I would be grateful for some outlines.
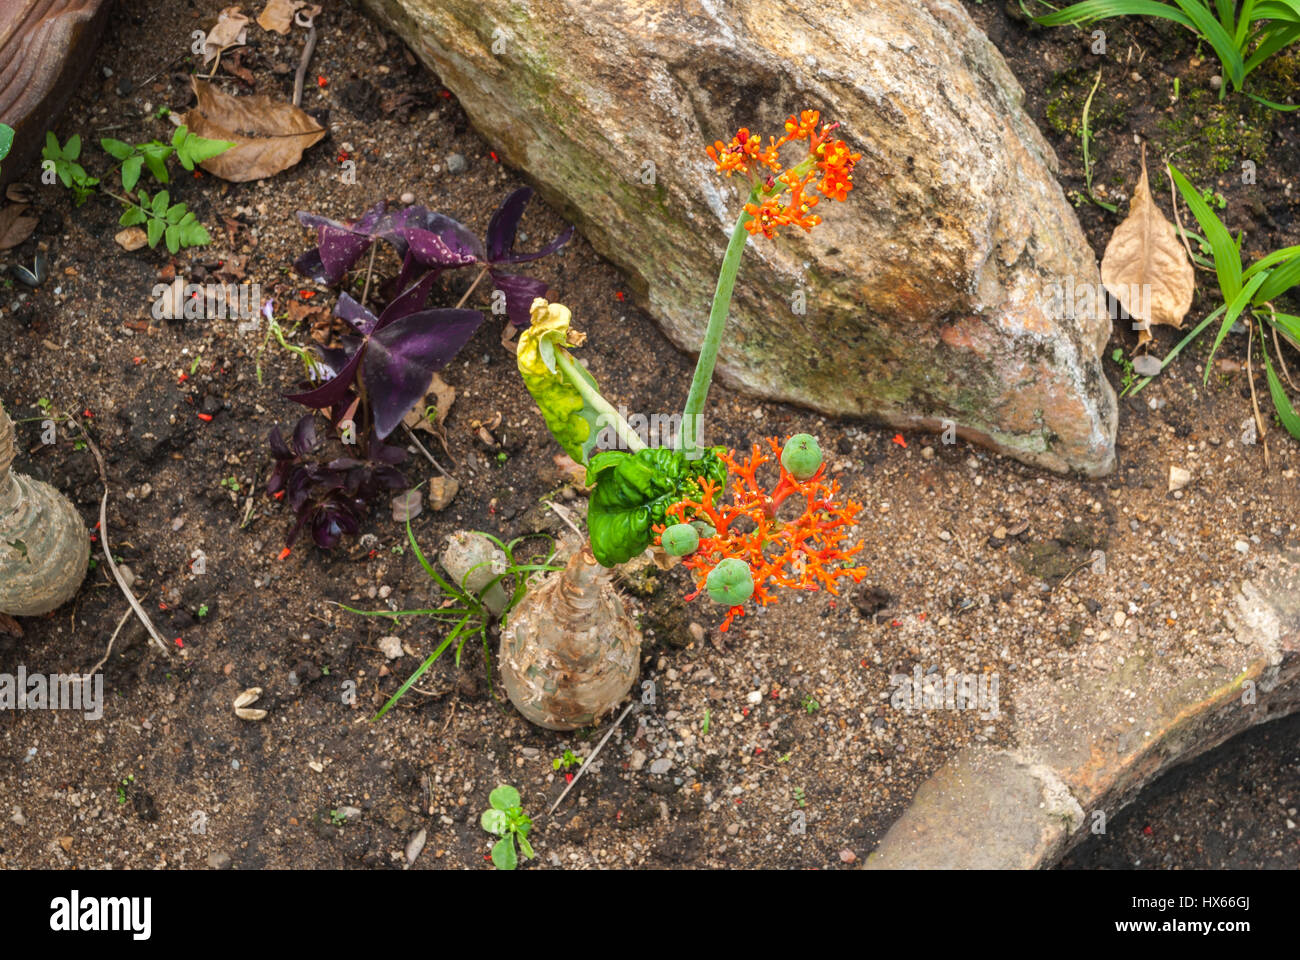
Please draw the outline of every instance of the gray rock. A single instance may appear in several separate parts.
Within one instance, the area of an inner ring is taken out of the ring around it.
[[[468,163],[465,157],[458,153],[453,153],[448,156],[446,160],[446,166],[447,170],[450,174],[457,175],[464,173],[468,168]]]
[[[685,351],[698,351],[727,236],[743,203],[743,178],[715,175],[703,149],[745,125],[764,135],[781,133],[785,116],[816,104],[861,157],[845,204],[823,199],[816,212],[825,220],[809,234],[787,228],[775,240],[751,239],[718,368],[721,377],[755,395],[803,404],[836,415],[872,415],[902,429],[941,431],[953,421],[963,437],[1054,470],[1104,474],[1113,469],[1117,403],[1101,366],[1111,318],[1074,293],[1100,284],[1095,257],[1054,175],[1058,159],[1021,106],[1024,93],[1003,59],[961,6],[942,0],[877,0],[869,4],[820,5],[813,0],[747,0],[742,4],[680,4],[670,0],[603,4],[558,0],[517,16],[513,0],[367,0],[455,94],[476,127],[582,230],[594,247],[626,272],[666,334]],[[514,50],[529,51],[505,63],[490,50],[495,29],[508,22]],[[789,51],[818,49],[813,64]],[[752,91],[738,78],[762,78]]]

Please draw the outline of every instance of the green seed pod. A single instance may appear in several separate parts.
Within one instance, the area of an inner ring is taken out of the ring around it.
[[[665,529],[661,537],[661,543],[666,553],[672,556],[684,556],[695,552],[699,545],[699,533],[690,523],[680,523],[669,526]]]
[[[782,466],[797,480],[803,481],[811,478],[822,464],[823,458],[817,441],[813,436],[806,434],[798,434],[791,437],[784,446],[781,455]]]
[[[714,537],[717,531],[711,524],[704,520],[696,520],[691,522],[691,526],[695,528],[700,538]]]
[[[710,597],[717,603],[734,606],[744,603],[753,594],[754,585],[749,565],[738,558],[725,558],[719,562],[707,576],[706,584]]]

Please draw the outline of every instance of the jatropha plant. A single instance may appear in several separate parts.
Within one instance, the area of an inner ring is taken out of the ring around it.
[[[858,583],[867,572],[852,562],[863,546],[845,543],[861,505],[837,502],[838,482],[827,479],[818,442],[807,434],[765,441],[773,456],[755,443],[748,459],[724,448],[702,446],[703,413],[745,244],[751,236],[773,239],[786,226],[811,231],[822,219],[814,210],[824,198],[843,202],[853,187],[852,170],[861,156],[832,134],[839,124],[820,125],[820,113],[808,110],[786,120],[784,136],[766,140],[742,128],[728,144],[718,141],[706,151],[720,173],[748,178],[749,191],[726,248],[705,333],[675,447],[648,447],[599,391],[595,379],[569,352],[583,343],[586,335],[572,329],[569,308],[538,298],[531,307],[532,326],[520,335],[518,366],[552,433],[573,459],[587,468],[587,484],[593,484],[587,515],[592,555],[604,567],[626,562],[653,543],[684,559],[699,585],[688,601],[703,592],[728,609],[720,629],[725,631],[750,599],[762,605],[775,601],[774,587],[837,592],[837,581],[847,577]],[[758,477],[759,468],[775,459],[780,475],[769,491]],[[782,164],[783,149],[798,142],[807,150],[791,168]],[[596,449],[599,435],[610,429],[623,449]],[[731,504],[723,502],[729,471],[735,474]],[[797,517],[782,509],[787,503],[800,505]]]
[[[305,527],[322,550],[334,547],[343,534],[356,534],[370,498],[406,486],[398,465],[406,459],[406,449],[385,442],[412,408],[426,397],[433,375],[449,363],[483,323],[484,313],[462,306],[484,275],[490,276],[512,322],[519,326],[527,321],[529,304],[547,289],[544,281],[511,273],[510,266],[557,252],[573,234],[571,226],[535,254],[514,252],[517,229],[532,190],[523,187],[510,195],[491,218],[485,243],[456,220],[416,205],[392,211],[381,201],[352,223],[341,223],[305,211],[297,214],[302,225],[316,230],[318,244],[295,262],[297,272],[325,285],[340,285],[368,251],[372,257],[362,280],[361,301],[342,291],[334,312],[350,329],[337,348],[315,346],[315,356],[293,347],[304,362],[309,380],[287,397],[311,409],[326,412],[346,455],[323,460],[311,459],[321,444],[311,414],[300,420],[288,442],[276,426],[268,438],[276,464],[267,488],[271,496],[285,495],[298,520],[288,536],[288,547]],[[375,240],[389,244],[402,262],[400,272],[387,285],[387,303],[377,313],[365,305],[372,270]],[[444,271],[477,266],[478,274],[456,308],[428,308],[435,283]],[[268,303],[268,322],[275,323]]]

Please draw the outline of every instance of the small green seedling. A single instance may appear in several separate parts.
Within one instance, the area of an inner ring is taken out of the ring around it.
[[[490,808],[481,815],[480,823],[484,830],[500,838],[492,848],[491,857],[496,868],[502,870],[514,870],[519,862],[515,844],[517,839],[519,850],[528,859],[535,857],[534,850],[526,838],[532,826],[532,820],[522,811],[520,794],[513,786],[499,785],[489,796]]]
[[[221,486],[237,493],[240,491],[240,486],[239,482],[235,476],[230,476],[220,481],[220,486]]]
[[[1122,347],[1116,347],[1112,353],[1112,359],[1122,370],[1122,388],[1121,397],[1127,393],[1135,381],[1135,374],[1133,365],[1126,355]]]
[[[811,714],[816,712],[821,706],[819,702],[810,695],[804,695],[802,699],[801,704],[806,713]]]
[[[806,800],[803,787],[795,787],[793,790],[793,795],[800,808],[806,807]]]
[[[347,815],[336,809],[329,810],[329,818],[333,825],[337,827],[343,826],[347,821]]]
[[[709,732],[711,724],[711,715],[710,711],[707,707],[704,712],[704,716],[701,728],[702,734],[707,735]]]
[[[124,805],[127,801],[127,790],[134,783],[135,779],[134,775],[129,775],[121,780],[117,788],[117,801],[120,805]]]
[[[207,604],[201,604],[198,609],[196,614],[198,618],[202,618],[206,616],[209,612],[209,608]]]
[[[583,758],[575,755],[570,749],[565,749],[563,753],[560,757],[553,759],[553,769],[556,771],[567,770],[573,766],[580,766],[583,762]]]

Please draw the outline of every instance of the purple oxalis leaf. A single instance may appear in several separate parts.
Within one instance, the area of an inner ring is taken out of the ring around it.
[[[352,223],[345,224],[304,211],[299,211],[298,218],[301,225],[317,230],[317,246],[302,256],[295,264],[295,269],[301,274],[319,282],[331,285],[337,284],[369,248],[374,238],[373,232],[384,217],[387,203],[381,201]]]
[[[519,263],[538,259],[556,252],[567,243],[574,233],[574,227],[570,226],[539,251],[532,253],[518,254],[513,251],[518,228],[523,212],[533,193],[532,188],[524,187],[513,192],[501,205],[491,218],[487,234],[488,256],[490,264]]]
[[[468,309],[433,309],[407,316],[379,330],[368,339],[362,373],[371,401],[376,435],[381,439],[387,437],[400,423],[406,412],[425,396],[433,373],[445,366],[473,335],[483,320],[482,312]]]
[[[530,321],[531,306],[535,298],[544,296],[549,286],[546,282],[521,275],[500,273],[494,270],[490,272],[497,287],[505,294],[507,313],[514,326],[527,326]]]

